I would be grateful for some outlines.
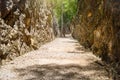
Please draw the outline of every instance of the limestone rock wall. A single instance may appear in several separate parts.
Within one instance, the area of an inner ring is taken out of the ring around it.
[[[101,57],[102,59],[103,60],[107,62],[120,62],[120,0],[78,0],[78,11],[77,16],[73,19],[72,30],[73,34],[72,32],[73,37],[77,39],[83,45],[87,48],[90,48],[93,52],[95,54]]]
[[[29,51],[38,49],[40,45],[44,44],[45,43],[54,39],[53,26],[53,22],[52,24],[53,19],[51,10],[52,10],[51,6],[45,1],[47,0],[0,0],[0,61],[4,59],[9,60],[11,60],[18,56],[19,56]]]

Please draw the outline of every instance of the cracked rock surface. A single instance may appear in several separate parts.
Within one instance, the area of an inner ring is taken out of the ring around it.
[[[5,64],[5,62],[12,60],[16,57],[17,57],[24,54],[29,51],[38,49],[41,45],[52,40],[53,40],[54,36],[53,25],[53,17],[51,11],[52,8],[46,4],[48,4],[46,1],[46,0],[10,0],[0,0],[0,63]]]

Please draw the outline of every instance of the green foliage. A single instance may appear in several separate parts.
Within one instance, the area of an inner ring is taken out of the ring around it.
[[[51,1],[53,5],[53,11],[56,16],[57,17],[59,22],[60,22],[61,18],[62,13],[63,15],[63,22],[66,23],[70,21],[71,21],[72,17],[75,16],[77,9],[77,0],[51,0]],[[62,9],[62,5],[63,7],[63,12]]]

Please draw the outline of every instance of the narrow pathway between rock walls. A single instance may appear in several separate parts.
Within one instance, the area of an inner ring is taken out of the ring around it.
[[[38,50],[30,52],[22,56],[21,56],[10,62],[6,65],[3,65],[0,70],[0,80],[111,80],[108,78],[108,74],[104,69],[104,68],[96,63],[95,62],[100,59],[96,57],[91,52],[84,50],[84,48],[75,40],[69,37],[67,38],[57,38],[53,41],[44,45]]]

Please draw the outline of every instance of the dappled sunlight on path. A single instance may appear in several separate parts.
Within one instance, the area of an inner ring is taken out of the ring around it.
[[[68,38],[66,38],[58,38],[53,41],[42,46],[41,47],[39,50],[33,51],[26,54],[17,58],[6,65],[2,66],[0,72],[0,80],[109,80],[107,72],[103,69],[103,67],[95,63],[100,59],[96,57],[90,51],[86,51],[79,43],[71,38],[66,37]]]

